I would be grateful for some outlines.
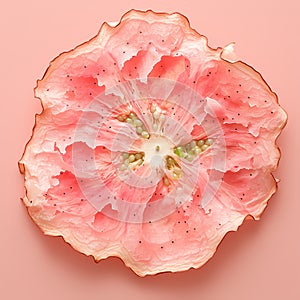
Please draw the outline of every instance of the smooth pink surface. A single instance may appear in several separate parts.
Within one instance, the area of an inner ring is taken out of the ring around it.
[[[254,0],[245,4],[241,1],[209,2],[173,1],[168,4],[161,1],[147,1],[146,5],[138,1],[80,1],[50,1],[46,3],[34,0],[23,2],[8,2],[1,10],[0,22],[1,50],[1,96],[2,112],[0,121],[1,139],[1,181],[2,201],[0,222],[2,227],[1,252],[1,263],[0,294],[2,299],[73,299],[183,299],[250,299],[300,299],[300,261],[299,220],[300,202],[299,175],[300,167],[299,150],[300,146],[299,131],[300,98],[298,69],[300,65],[298,50],[300,43],[298,31],[300,24],[298,14],[300,6],[296,1],[275,2]],[[222,46],[235,40],[238,57],[261,72],[265,79],[279,96],[280,102],[289,114],[289,122],[278,141],[283,154],[276,176],[281,179],[278,192],[271,200],[260,222],[246,222],[237,233],[229,233],[221,244],[215,256],[201,269],[174,274],[162,274],[139,279],[116,258],[111,258],[96,264],[92,260],[78,253],[65,244],[62,239],[44,236],[29,218],[19,198],[23,196],[23,177],[18,173],[17,162],[30,135],[34,120],[33,115],[41,110],[38,101],[33,99],[33,89],[36,79],[41,78],[50,60],[62,52],[68,50],[94,36],[103,21],[118,21],[123,13],[132,8],[171,12],[178,11],[187,16],[195,29],[209,38],[209,45],[213,47]]]

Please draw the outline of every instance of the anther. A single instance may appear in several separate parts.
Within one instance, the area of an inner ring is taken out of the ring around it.
[[[203,139],[199,140],[193,140],[190,142],[184,145],[182,145],[175,147],[173,151],[178,157],[186,159],[189,161],[193,161],[195,158],[197,156],[210,147],[213,143],[213,139]]]

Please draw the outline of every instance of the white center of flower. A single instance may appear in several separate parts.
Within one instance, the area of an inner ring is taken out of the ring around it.
[[[174,146],[170,140],[163,136],[159,135],[154,135],[152,134],[149,139],[145,139],[141,147],[141,151],[143,151],[145,155],[144,158],[144,162],[148,164],[153,168],[163,167],[164,165],[164,158],[169,155],[172,155]]]

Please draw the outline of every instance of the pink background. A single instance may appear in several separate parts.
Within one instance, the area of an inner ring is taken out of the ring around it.
[[[299,175],[300,167],[299,150],[300,108],[299,49],[300,7],[297,0],[274,1],[262,0],[242,1],[238,0],[216,1],[137,1],[122,0],[94,1],[44,1],[28,0],[24,1],[7,1],[1,4],[0,28],[1,38],[1,82],[1,153],[0,157],[1,175],[1,200],[0,219],[2,231],[0,241],[0,295],[1,299],[67,299],[124,299],[173,299],[203,299],[208,300],[225,299],[300,299],[300,231],[299,220],[300,202]],[[91,259],[76,252],[59,238],[44,236],[28,216],[19,198],[23,196],[23,177],[18,173],[17,162],[30,135],[34,122],[34,114],[41,111],[39,102],[33,99],[33,89],[36,79],[41,78],[50,61],[59,54],[89,39],[96,34],[102,22],[119,20],[122,14],[131,8],[146,9],[150,8],[160,11],[179,11],[188,17],[193,27],[209,38],[209,45],[213,47],[222,46],[235,40],[239,57],[260,71],[273,90],[277,92],[281,103],[289,115],[289,122],[278,142],[283,154],[276,176],[281,179],[278,193],[273,197],[260,222],[246,222],[238,232],[228,234],[214,257],[203,268],[175,274],[163,274],[156,276],[140,278],[127,269],[118,258],[110,258],[96,265]]]

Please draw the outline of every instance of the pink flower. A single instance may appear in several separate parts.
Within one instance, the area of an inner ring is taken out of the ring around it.
[[[280,154],[275,142],[286,121],[286,114],[278,104],[277,98],[257,72],[249,66],[235,59],[232,45],[216,49],[208,48],[206,38],[191,28],[186,18],[179,14],[166,14],[131,10],[115,28],[105,23],[96,37],[71,51],[62,54],[53,61],[35,91],[43,106],[43,111],[37,118],[32,137],[20,162],[20,169],[25,175],[26,195],[23,200],[32,218],[46,234],[61,236],[77,250],[87,255],[91,255],[98,261],[109,256],[118,256],[140,276],[167,271],[180,271],[200,267],[211,257],[226,233],[237,229],[248,215],[258,220],[272,194],[276,191],[276,181],[271,173],[276,169]]]

